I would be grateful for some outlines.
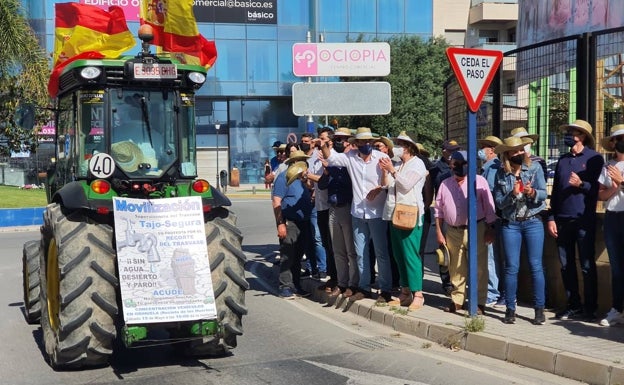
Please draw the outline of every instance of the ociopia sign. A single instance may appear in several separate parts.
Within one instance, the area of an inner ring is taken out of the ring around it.
[[[388,43],[382,42],[375,43],[297,43],[293,45],[293,73],[297,76],[387,76],[390,72],[390,47]]]

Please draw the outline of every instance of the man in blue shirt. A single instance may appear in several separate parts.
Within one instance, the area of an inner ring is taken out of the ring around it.
[[[604,163],[604,157],[592,149],[595,142],[590,124],[582,120],[577,120],[572,123],[560,126],[560,130],[564,132],[564,142],[571,152],[561,155],[556,166],[550,203],[551,208],[548,219],[548,232],[556,239],[561,266],[563,284],[568,296],[566,308],[556,314],[556,318],[563,320],[580,317],[588,321],[596,320],[595,313],[597,306],[597,278],[595,254],[596,207],[598,196],[598,178]],[[584,285],[584,307],[580,297],[575,257],[577,246]]]
[[[275,180],[272,198],[272,202],[280,246],[279,296],[286,299],[293,299],[296,295],[303,296],[310,295],[300,287],[300,266],[304,250],[308,250],[309,246],[305,244],[311,240],[311,229],[310,218],[313,206],[310,191],[303,181],[307,178],[307,155],[299,150],[292,152],[286,161],[289,165],[286,171],[279,174]]]

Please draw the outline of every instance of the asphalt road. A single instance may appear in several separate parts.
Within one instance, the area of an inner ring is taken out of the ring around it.
[[[55,372],[46,364],[42,352],[40,327],[25,323],[22,312],[21,252],[24,241],[38,238],[37,228],[5,229],[0,233],[0,240],[3,250],[0,256],[0,304],[4,306],[3,326],[0,330],[0,384],[152,384],[156,385],[175,384],[325,384],[399,385],[407,384],[579,384],[575,381],[462,351],[452,351],[427,341],[396,333],[391,329],[350,313],[305,299],[287,301],[276,297],[276,268],[262,257],[278,249],[269,200],[235,200],[233,210],[238,214],[239,226],[245,235],[244,249],[249,258],[247,277],[251,287],[246,296],[249,315],[243,319],[245,331],[232,355],[217,359],[186,359],[177,355],[171,345],[139,349],[121,349],[114,354],[111,366],[98,369],[64,372]]]

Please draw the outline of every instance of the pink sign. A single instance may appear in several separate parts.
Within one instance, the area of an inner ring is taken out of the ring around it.
[[[297,76],[385,76],[390,73],[390,45],[384,41],[377,43],[297,43],[293,45],[293,73]]]
[[[140,0],[80,0],[80,4],[94,5],[100,8],[108,11],[110,6],[118,6],[123,9],[126,21],[135,22],[139,21]]]

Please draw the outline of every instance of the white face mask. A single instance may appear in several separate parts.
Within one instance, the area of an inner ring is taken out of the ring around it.
[[[395,158],[401,158],[403,155],[404,151],[403,147],[398,146],[394,145],[396,146],[393,149],[393,151]]]
[[[527,155],[530,155],[531,151],[531,144],[527,144],[524,146],[524,150]]]

